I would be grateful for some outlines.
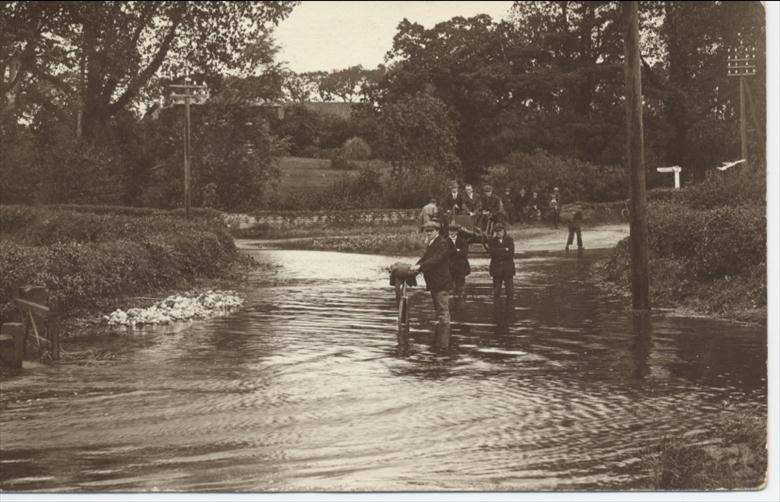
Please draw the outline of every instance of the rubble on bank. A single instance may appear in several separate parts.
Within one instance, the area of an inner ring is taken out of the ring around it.
[[[168,324],[174,322],[209,318],[225,314],[241,306],[244,301],[233,291],[214,291],[210,290],[196,295],[172,295],[146,308],[131,308],[127,310],[118,309],[102,319],[109,325],[122,325],[132,327],[153,324]]]

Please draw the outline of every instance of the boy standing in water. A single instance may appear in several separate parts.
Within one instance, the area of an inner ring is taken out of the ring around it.
[[[430,292],[438,322],[436,328],[434,345],[444,350],[449,346],[450,330],[449,294],[452,287],[452,279],[449,261],[450,249],[444,237],[439,234],[441,226],[435,221],[429,221],[423,225],[422,229],[425,233],[426,249],[419,261],[409,270],[413,273],[422,272],[426,283],[426,287]]]
[[[493,282],[493,289],[494,305],[497,307],[499,303],[502,283],[505,291],[507,312],[512,309],[513,293],[513,278],[516,272],[514,260],[514,243],[512,238],[507,235],[504,225],[500,222],[494,224],[492,231],[492,237],[484,237],[483,241],[491,258],[489,268],[489,272]]]

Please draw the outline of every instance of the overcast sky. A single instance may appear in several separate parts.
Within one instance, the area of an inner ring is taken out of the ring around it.
[[[278,58],[287,62],[289,67],[298,73],[307,71],[340,69],[359,64],[371,69],[384,61],[384,56],[391,47],[398,23],[404,18],[428,27],[456,16],[471,16],[485,12],[497,20],[507,16],[512,5],[511,1],[342,1],[303,1],[276,30],[276,40],[281,49]]]

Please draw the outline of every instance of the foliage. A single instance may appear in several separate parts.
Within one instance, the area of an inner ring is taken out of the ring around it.
[[[524,187],[528,194],[535,191],[541,194],[552,192],[553,187],[559,187],[562,201],[582,201],[601,202],[625,199],[627,182],[624,169],[618,166],[599,166],[574,158],[560,157],[541,150],[532,153],[516,152],[509,156],[506,163],[489,168],[484,180],[501,190],[506,187],[510,188],[515,195]]]
[[[648,206],[648,243],[650,263],[650,285],[653,302],[686,306],[699,310],[765,322],[767,293],[766,234],[766,211],[763,182],[744,183],[743,175],[715,176],[706,182],[677,192],[667,192],[672,196],[653,201]],[[616,247],[605,268],[605,279],[624,287],[630,286],[630,263],[629,240],[625,239]]]
[[[345,142],[342,150],[345,157],[349,160],[367,160],[371,158],[372,151],[370,145],[362,138],[355,136]]]
[[[721,441],[710,445],[699,445],[691,444],[683,438],[666,437],[647,452],[652,473],[652,488],[658,490],[667,490],[758,489],[764,485],[767,471],[767,427],[766,416],[755,416],[742,413],[729,412],[723,414],[725,418],[717,427],[717,436]]]
[[[2,82],[3,105],[9,96],[13,95],[11,115],[29,113],[41,107],[57,114],[59,120],[68,121],[90,138],[99,133],[110,118],[133,105],[161,71],[181,71],[187,63],[196,73],[213,75],[230,72],[249,77],[260,69],[272,70],[274,49],[269,38],[271,28],[289,14],[296,2],[158,2],[4,2],[0,11],[4,35],[0,75],[6,76],[6,67],[11,69],[9,82]]]
[[[318,99],[322,101],[336,101],[353,103],[360,100],[363,86],[376,82],[382,78],[386,70],[384,66],[380,64],[374,69],[366,69],[359,65],[329,72],[321,71],[298,73],[287,70],[284,74],[283,88],[287,99],[292,102],[301,103]]]
[[[10,206],[1,206],[0,212],[3,234],[0,247],[0,308],[4,314],[11,310],[10,301],[16,287],[25,284],[44,285],[60,303],[67,316],[77,309],[105,308],[120,297],[184,285],[198,278],[221,276],[235,264],[242,261],[224,224],[212,218],[197,218],[190,221],[170,215],[126,216]]]
[[[391,162],[397,175],[419,166],[430,166],[437,172],[456,174],[460,171],[460,162],[455,153],[456,140],[452,118],[445,104],[440,100],[426,93],[418,93],[383,106],[378,112],[379,139],[383,158]]]
[[[378,111],[425,92],[442,103],[452,121],[455,153],[462,164],[466,181],[477,183],[488,167],[505,161],[512,152],[532,152],[540,148],[558,156],[575,158],[599,165],[620,165],[624,154],[623,13],[619,2],[546,1],[524,2],[514,2],[510,22],[495,22],[488,16],[456,17],[429,28],[405,19],[399,24],[388,59],[391,63],[381,81],[364,87],[365,101]],[[757,47],[757,78],[749,80],[752,102],[750,160],[762,166],[765,116],[765,90],[764,9],[759,2],[641,2],[640,10],[643,62],[645,155],[650,185],[662,182],[654,167],[678,164],[701,180],[705,169],[732,158],[739,152],[737,114],[739,100],[735,80],[727,77],[725,57],[738,32]]]
[[[290,151],[292,155],[308,157],[330,157],[326,151],[341,148],[347,140],[356,136],[359,131],[359,126],[353,119],[347,119],[333,115],[318,113],[301,104],[295,104],[285,107],[284,118],[270,117],[269,121],[271,132],[275,135],[286,139],[289,143]]]

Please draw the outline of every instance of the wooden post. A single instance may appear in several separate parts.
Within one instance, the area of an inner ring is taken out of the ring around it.
[[[190,173],[190,136],[191,132],[190,109],[190,91],[188,88],[185,92],[184,102],[185,100],[185,120],[186,124],[185,139],[184,170],[184,180],[185,210],[186,218],[189,219],[191,215]]]
[[[631,206],[630,216],[631,277],[633,306],[634,310],[649,310],[649,290],[646,207],[646,186],[643,154],[643,128],[642,111],[643,101],[641,83],[638,19],[638,0],[622,3],[625,16],[625,34],[624,39],[625,55],[627,164],[629,169]]]
[[[740,116],[740,130],[741,152],[741,158],[745,160],[745,165],[749,166],[747,147],[746,120],[745,101],[745,85],[744,76],[739,76],[739,90],[740,94],[739,98],[740,108],[739,106]]]

